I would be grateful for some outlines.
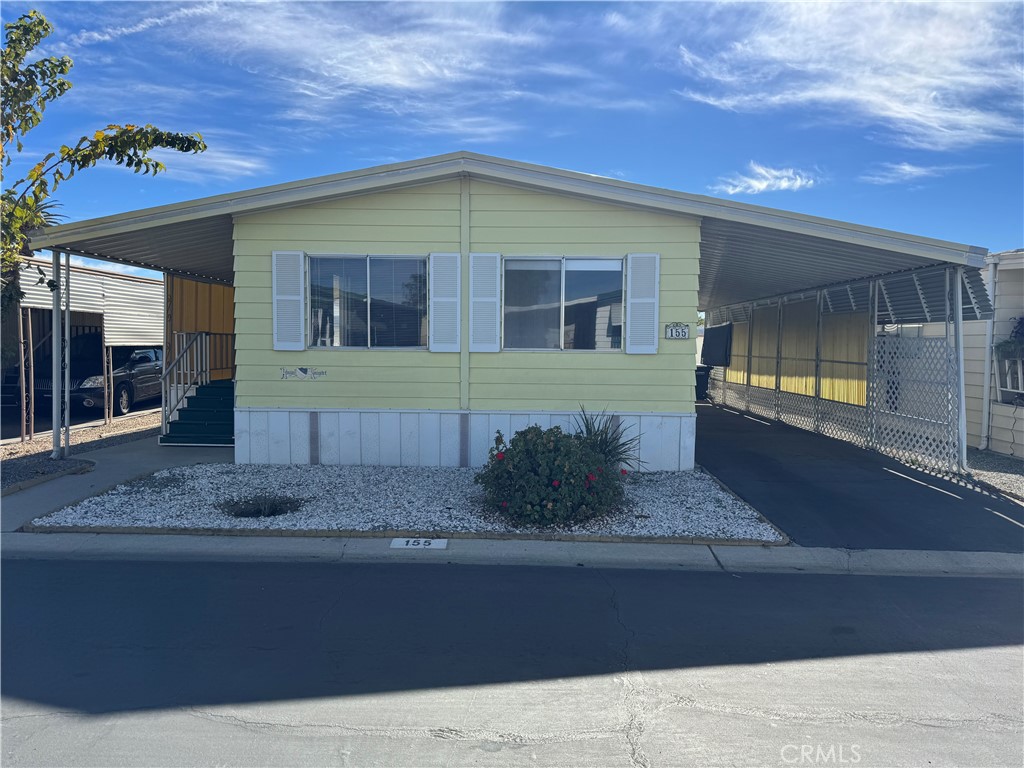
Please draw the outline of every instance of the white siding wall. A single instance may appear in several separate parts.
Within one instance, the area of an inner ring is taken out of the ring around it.
[[[982,408],[984,388],[984,367],[986,332],[986,321],[969,321],[964,323],[964,369],[968,438],[968,445],[978,447],[982,436]],[[995,318],[993,338],[995,343],[1008,337],[1013,325],[1013,318],[1024,315],[1024,269],[1016,267],[998,269],[994,300]],[[994,381],[990,381],[992,405],[989,450],[1023,456],[1024,449],[1024,418],[1018,418],[1014,427],[1013,406],[998,406]],[[943,324],[929,324],[922,327],[921,334],[928,336],[941,336],[944,332]],[[1017,407],[1018,416],[1024,416],[1024,408]]]
[[[235,462],[254,463],[409,466],[483,466],[499,429],[508,441],[514,433],[536,423],[543,428],[559,426],[567,431],[572,428],[574,412],[523,413],[519,412],[361,410],[327,409],[322,410],[235,408]],[[619,414],[630,436],[640,435],[640,456],[646,472],[692,470],[696,414],[633,414]]]

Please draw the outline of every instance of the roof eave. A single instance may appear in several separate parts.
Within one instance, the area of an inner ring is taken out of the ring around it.
[[[59,248],[73,241],[218,216],[237,216],[278,207],[296,206],[324,198],[354,195],[470,175],[498,182],[533,187],[641,208],[702,218],[715,218],[899,252],[945,262],[977,267],[983,266],[987,249],[742,203],[641,185],[629,182],[465,152],[458,152],[419,160],[271,186],[49,228],[30,239],[33,249]]]

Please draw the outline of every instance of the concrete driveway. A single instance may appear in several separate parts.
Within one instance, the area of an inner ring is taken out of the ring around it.
[[[1024,506],[1010,499],[982,493],[907,467],[883,455],[780,423],[767,423],[715,406],[699,404],[695,460],[787,534],[797,544],[810,547],[836,547],[852,549],[890,549],[1024,552]]]

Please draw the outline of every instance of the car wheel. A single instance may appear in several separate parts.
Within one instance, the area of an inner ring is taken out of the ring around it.
[[[115,415],[125,415],[129,413],[133,403],[130,388],[125,384],[121,384],[116,388],[114,398],[114,409]]]

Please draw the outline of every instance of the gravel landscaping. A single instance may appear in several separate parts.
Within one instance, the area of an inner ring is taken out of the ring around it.
[[[975,478],[1012,496],[1024,500],[1024,458],[1011,456],[990,451],[982,451],[975,449],[968,449],[968,464],[971,473]]]
[[[482,489],[472,481],[476,470],[460,468],[407,468],[209,464],[167,469],[33,521],[34,526],[57,528],[80,527],[223,530],[394,532],[425,534],[535,534],[568,537],[691,538],[781,543],[786,539],[748,505],[721,487],[714,478],[699,469],[693,472],[634,473],[626,479],[626,505],[616,514],[572,527],[553,529],[512,526],[494,513],[481,508]],[[294,511],[268,512],[278,501],[293,507]],[[257,516],[235,516],[242,507],[255,507]]]
[[[49,434],[37,434],[34,440],[24,442],[14,441],[0,446],[0,488],[5,489],[49,475],[55,475],[68,469],[77,468],[84,469],[90,464],[73,457],[77,454],[157,435],[159,431],[161,415],[158,411],[115,418],[112,424],[87,427],[73,427],[71,431],[72,458],[51,460],[52,438]]]

